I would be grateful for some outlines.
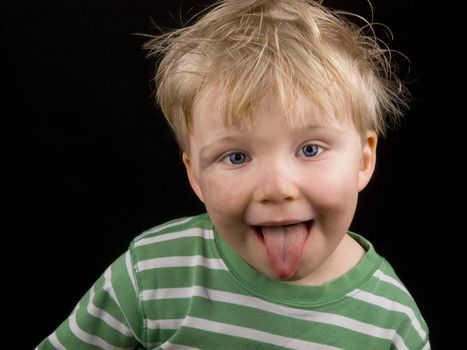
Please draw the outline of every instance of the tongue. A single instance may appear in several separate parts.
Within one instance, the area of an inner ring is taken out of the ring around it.
[[[268,227],[266,226],[262,227],[262,232],[267,253],[270,263],[271,268],[279,279],[286,279],[291,277],[297,272],[304,245],[308,232],[307,226],[303,223],[284,226]]]

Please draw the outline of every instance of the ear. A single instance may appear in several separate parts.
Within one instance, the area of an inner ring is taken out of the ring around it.
[[[362,150],[360,164],[358,184],[358,190],[360,191],[364,189],[369,182],[375,169],[376,157],[377,140],[378,140],[376,133],[372,131],[368,131],[366,136],[363,140],[362,145]]]
[[[193,190],[200,200],[204,203],[204,200],[201,189],[195,176],[193,173],[193,170],[192,166],[191,161],[187,153],[184,152],[182,156],[183,162],[185,166],[189,182]]]

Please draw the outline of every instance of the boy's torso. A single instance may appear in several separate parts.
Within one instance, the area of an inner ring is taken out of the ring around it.
[[[132,244],[130,248],[143,318],[142,337],[146,346],[157,348],[201,349],[360,349],[363,343],[368,349],[414,349],[426,339],[426,327],[412,299],[385,260],[378,256],[369,243],[357,235],[352,236],[368,250],[361,262],[347,274],[323,286],[299,286],[272,280],[250,268],[216,233],[207,215],[176,220],[143,233]]]

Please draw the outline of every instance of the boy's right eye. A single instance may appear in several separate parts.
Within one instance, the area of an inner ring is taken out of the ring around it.
[[[240,165],[246,163],[248,159],[247,160],[247,156],[243,153],[239,152],[235,152],[229,154],[223,158],[223,162],[234,165]]]

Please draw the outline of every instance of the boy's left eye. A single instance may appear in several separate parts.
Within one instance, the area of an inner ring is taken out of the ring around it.
[[[299,153],[304,156],[307,157],[313,157],[319,154],[322,150],[322,149],[320,146],[312,144],[307,144],[300,149]]]
[[[247,156],[243,153],[239,152],[235,152],[230,154],[229,154],[225,157],[224,157],[223,161],[230,164],[236,165],[240,165],[246,163],[248,160]]]

